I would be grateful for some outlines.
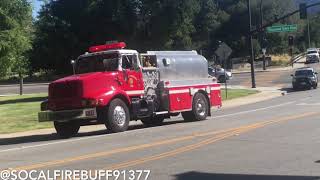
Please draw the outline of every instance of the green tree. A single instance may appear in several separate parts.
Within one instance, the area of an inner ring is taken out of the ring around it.
[[[35,37],[33,45],[32,58],[32,66],[34,70],[45,69],[51,69],[64,74],[71,73],[70,60],[75,58],[87,50],[91,45],[102,44],[110,40],[118,40],[127,42],[128,46],[141,52],[148,50],[196,50],[201,51],[208,58],[212,57],[218,45],[218,41],[223,41],[233,48],[234,56],[248,56],[247,38],[248,32],[248,17],[246,0],[70,0],[66,1],[60,0],[49,0],[43,7],[35,24]],[[296,8],[296,4],[291,0],[269,0],[263,2],[265,22],[273,21],[274,17],[278,17],[290,12]],[[282,53],[287,51],[287,34],[268,34],[267,37],[270,43],[269,52],[278,53]],[[259,26],[260,17],[259,12],[259,4],[262,0],[252,0],[253,27]],[[295,16],[279,23],[293,23],[297,22],[297,17]],[[257,42],[258,36],[255,36],[255,51],[259,52],[260,48]]]
[[[98,44],[102,44],[109,40],[125,40],[130,45],[136,33],[137,19],[137,2],[129,0],[107,0],[103,1],[81,0],[55,1],[51,0],[43,6],[39,14],[38,20],[35,25],[37,35],[33,44],[34,50],[32,54],[32,66],[34,70],[45,69],[50,69],[55,70],[59,73],[63,74],[67,74],[71,72],[70,63],[70,59],[78,58],[76,57],[89,49],[87,47]]]
[[[29,64],[28,61],[28,52],[31,48],[32,20],[32,8],[30,2],[26,0],[1,0],[0,3],[0,75],[3,76],[10,72],[25,72],[27,69]]]

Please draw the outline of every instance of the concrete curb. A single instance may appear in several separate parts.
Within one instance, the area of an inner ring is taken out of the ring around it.
[[[293,70],[297,68],[303,67],[306,65],[303,63],[296,63],[293,68],[292,66],[283,67],[269,68],[266,70],[259,69],[258,71],[256,68],[255,72],[269,72],[284,71],[289,71]],[[247,73],[251,73],[251,70],[247,70],[239,71],[236,70],[231,72],[234,74],[240,74]]]
[[[228,100],[224,101],[223,104],[222,109],[228,109],[238,107],[240,106],[252,104],[268,100],[279,97],[280,97],[287,93],[286,92],[280,91],[274,91],[266,92],[268,91],[264,91],[262,92],[248,96],[243,98]]]

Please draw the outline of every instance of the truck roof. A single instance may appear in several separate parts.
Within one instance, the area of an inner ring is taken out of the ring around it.
[[[296,69],[296,71],[299,71],[310,70],[314,71],[315,70],[311,67],[304,67]]]
[[[308,48],[307,51],[318,51],[318,49],[316,48]]]
[[[84,54],[79,56],[79,58],[93,56],[103,54],[117,53],[122,54],[137,54],[139,53],[135,50],[125,49],[115,49],[115,50],[99,51],[100,52],[88,53],[88,52]]]
[[[199,54],[195,51],[193,50],[191,51],[147,51],[147,54],[150,55],[197,55]]]

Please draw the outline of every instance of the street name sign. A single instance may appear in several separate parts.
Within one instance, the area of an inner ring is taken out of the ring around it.
[[[268,33],[283,32],[296,32],[298,30],[298,26],[295,24],[293,25],[279,25],[268,27],[267,26],[267,31]]]

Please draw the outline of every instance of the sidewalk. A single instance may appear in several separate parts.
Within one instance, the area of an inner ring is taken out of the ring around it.
[[[229,100],[224,101],[222,107],[223,109],[232,108],[239,106],[256,103],[259,102],[264,101],[285,95],[288,92],[280,90],[282,88],[278,87],[260,87],[255,89],[256,90],[260,91],[260,93],[259,93],[242,98],[240,98]],[[240,86],[232,86],[228,88],[235,89],[246,89],[246,87]]]
[[[298,63],[294,64],[294,67],[290,66],[284,67],[268,67],[267,70],[264,70],[260,68],[259,69],[255,69],[255,72],[267,72],[284,71],[291,71],[297,68],[300,68],[305,66],[305,64],[303,63]],[[251,73],[251,70],[249,69],[245,69],[243,70],[232,70],[233,75],[234,74]]]
[[[264,88],[257,88],[256,90],[260,91],[261,92],[253,95],[251,95],[246,97],[229,100],[224,101],[223,104],[222,109],[232,108],[243,105],[250,104],[282,96],[281,93],[284,93],[278,89],[280,88],[272,88],[266,87]],[[7,134],[0,135],[0,139],[17,138],[34,136],[49,135],[54,134],[56,133],[54,128],[50,128],[52,129],[46,129],[34,130],[30,131]],[[87,133],[97,131],[105,131],[106,129],[104,125],[95,125],[93,126],[87,126],[81,127],[80,131],[78,132],[83,133]],[[133,121],[129,123],[131,124],[129,125],[141,125],[141,121]],[[240,86],[233,86],[229,88],[240,89],[247,89],[247,88]]]

